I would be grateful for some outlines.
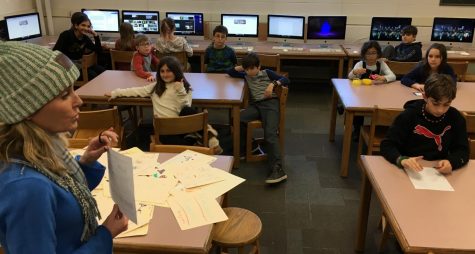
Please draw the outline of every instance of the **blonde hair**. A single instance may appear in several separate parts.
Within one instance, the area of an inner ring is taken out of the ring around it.
[[[26,120],[13,124],[0,124],[0,161],[8,163],[12,159],[23,159],[38,167],[60,175],[67,171],[63,162],[54,151],[53,141],[50,135],[31,121]],[[65,146],[67,145],[63,134],[53,134],[55,135],[59,135]]]

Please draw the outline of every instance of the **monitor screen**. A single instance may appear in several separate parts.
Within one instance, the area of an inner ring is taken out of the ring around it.
[[[473,39],[475,23],[475,19],[461,18],[443,18],[435,17],[434,19],[431,36],[431,41],[455,42],[466,43],[472,43]]]
[[[166,12],[166,16],[174,20],[176,29],[175,34],[179,35],[202,36],[204,35],[203,26],[204,21],[203,20],[203,13],[186,13]]]
[[[89,18],[91,22],[92,28],[97,32],[119,32],[119,10],[99,9],[82,9],[82,12],[86,14]]]
[[[301,16],[296,16],[274,15],[268,15],[268,37],[282,38],[295,39],[304,39],[304,27],[305,17]]]
[[[30,13],[26,14],[11,16],[5,16],[5,22],[7,27],[8,37],[9,40],[20,40],[38,37],[42,36],[40,22],[38,13]]]
[[[131,24],[135,32],[149,34],[159,34],[160,21],[159,18],[159,11],[136,11],[122,10],[122,22],[126,22]]]
[[[372,19],[370,36],[370,40],[387,41],[401,41],[402,38],[401,33],[402,28],[410,24],[411,26],[412,18],[378,17],[373,17]]]
[[[307,35],[307,39],[335,40],[341,40],[345,39],[347,16],[309,16],[308,19]]]
[[[258,33],[259,17],[258,15],[238,14],[221,14],[221,25],[225,26],[228,30],[228,37],[258,37]]]

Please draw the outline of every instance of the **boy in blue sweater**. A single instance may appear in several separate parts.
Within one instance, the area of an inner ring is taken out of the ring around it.
[[[249,107],[242,111],[240,116],[241,126],[241,144],[245,144],[245,138],[247,123],[254,120],[260,120],[263,122],[266,147],[269,158],[270,173],[265,182],[271,184],[280,182],[286,179],[287,175],[283,169],[278,133],[279,119],[279,99],[273,91],[275,86],[287,86],[290,82],[287,78],[279,75],[271,70],[261,70],[258,56],[254,53],[250,53],[242,59],[242,65],[231,68],[228,72],[229,76],[244,78],[249,88],[250,96],[250,103]]]
[[[383,56],[392,61],[409,62],[419,62],[422,58],[422,46],[421,42],[416,42],[417,31],[418,33],[417,27],[410,25],[404,27],[401,31],[402,41],[399,45],[394,48],[393,46],[389,45],[384,49]]]

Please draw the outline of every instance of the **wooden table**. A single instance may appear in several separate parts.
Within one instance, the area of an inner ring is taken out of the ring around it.
[[[315,60],[335,60],[339,62],[338,77],[343,77],[343,68],[346,55],[345,51],[337,44],[329,44],[325,45],[328,51],[314,51],[320,46],[316,44],[304,44],[306,43],[291,44],[292,48],[290,49],[277,49],[274,47],[281,47],[282,43],[262,41],[258,42],[244,42],[244,45],[238,45],[234,42],[228,42],[227,45],[231,47],[237,47],[240,49],[235,49],[236,55],[243,58],[248,52],[248,47],[252,47],[252,51],[257,53],[274,54],[280,54],[280,59],[291,59],[296,60],[300,59]],[[204,40],[200,41],[194,41],[193,44],[198,47],[193,47],[194,55],[200,56],[201,64],[201,72],[204,72],[204,57],[206,49],[210,44],[210,40]],[[294,50],[299,48],[303,50]]]
[[[234,166],[239,167],[240,145],[240,108],[244,100],[245,94],[245,89],[244,80],[240,79],[232,78],[225,74],[191,73],[185,73],[185,77],[192,86],[192,105],[207,108],[230,108],[232,113],[233,139],[233,146]],[[118,98],[110,101],[104,94],[118,88],[123,88],[143,86],[149,84],[146,80],[138,77],[131,71],[114,71],[108,70],[75,91],[85,103],[96,104],[125,105],[151,105],[151,98],[126,97]]]
[[[453,48],[449,50],[447,55],[448,61],[453,62],[462,62],[466,61],[471,62],[475,62],[475,48],[469,47],[471,48]],[[353,69],[354,61],[359,60],[361,57],[360,50],[363,43],[359,44],[343,44],[342,47],[345,51],[345,52],[348,57],[348,73]],[[423,59],[427,49],[432,43],[423,43],[422,51]],[[464,51],[470,54],[466,55],[459,54]]]
[[[452,192],[425,190],[418,190],[414,188],[409,178],[404,171],[389,163],[382,156],[362,156],[363,173],[363,180],[361,188],[361,197],[357,228],[356,251],[364,252],[365,239],[371,195],[373,189],[381,204],[384,213],[402,249],[406,253],[451,253],[475,253],[475,200],[472,195],[475,191],[475,160],[470,160],[468,165],[448,175],[447,179],[456,191]],[[423,162],[427,166],[433,166],[436,162]]]
[[[402,109],[405,102],[416,99],[422,99],[422,97],[414,95],[415,90],[403,85],[398,81],[386,84],[366,86],[362,85],[358,86],[353,86],[350,80],[346,79],[332,79],[333,89],[331,114],[329,136],[329,141],[333,142],[335,137],[336,119],[336,110],[338,99],[340,99],[345,109],[343,145],[341,161],[341,168],[340,175],[345,178],[348,174],[348,167],[350,154],[351,140],[352,124],[354,116],[370,116],[374,107]],[[462,111],[470,113],[475,112],[475,104],[472,99],[475,98],[475,83],[471,82],[457,82],[458,89],[456,98],[451,105]]]
[[[138,236],[114,239],[114,253],[119,254],[144,253],[199,253],[203,254],[208,253],[211,248],[212,240],[212,234],[213,224],[203,226],[187,230],[181,230],[170,208],[158,207],[154,209],[153,219],[150,221],[148,234],[144,236]],[[211,165],[217,168],[230,172],[233,164],[233,157],[229,156],[216,156],[218,159]],[[163,162],[177,154],[160,153],[158,158],[159,162]]]

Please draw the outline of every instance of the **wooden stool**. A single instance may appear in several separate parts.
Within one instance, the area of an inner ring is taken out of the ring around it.
[[[246,209],[234,207],[223,208],[229,220],[218,223],[214,226],[213,243],[218,246],[218,251],[221,247],[223,251],[227,251],[227,248],[238,248],[238,254],[244,254],[244,245],[252,244],[253,247],[250,253],[259,254],[259,244],[258,239],[261,235],[262,225],[260,218],[254,213]]]

